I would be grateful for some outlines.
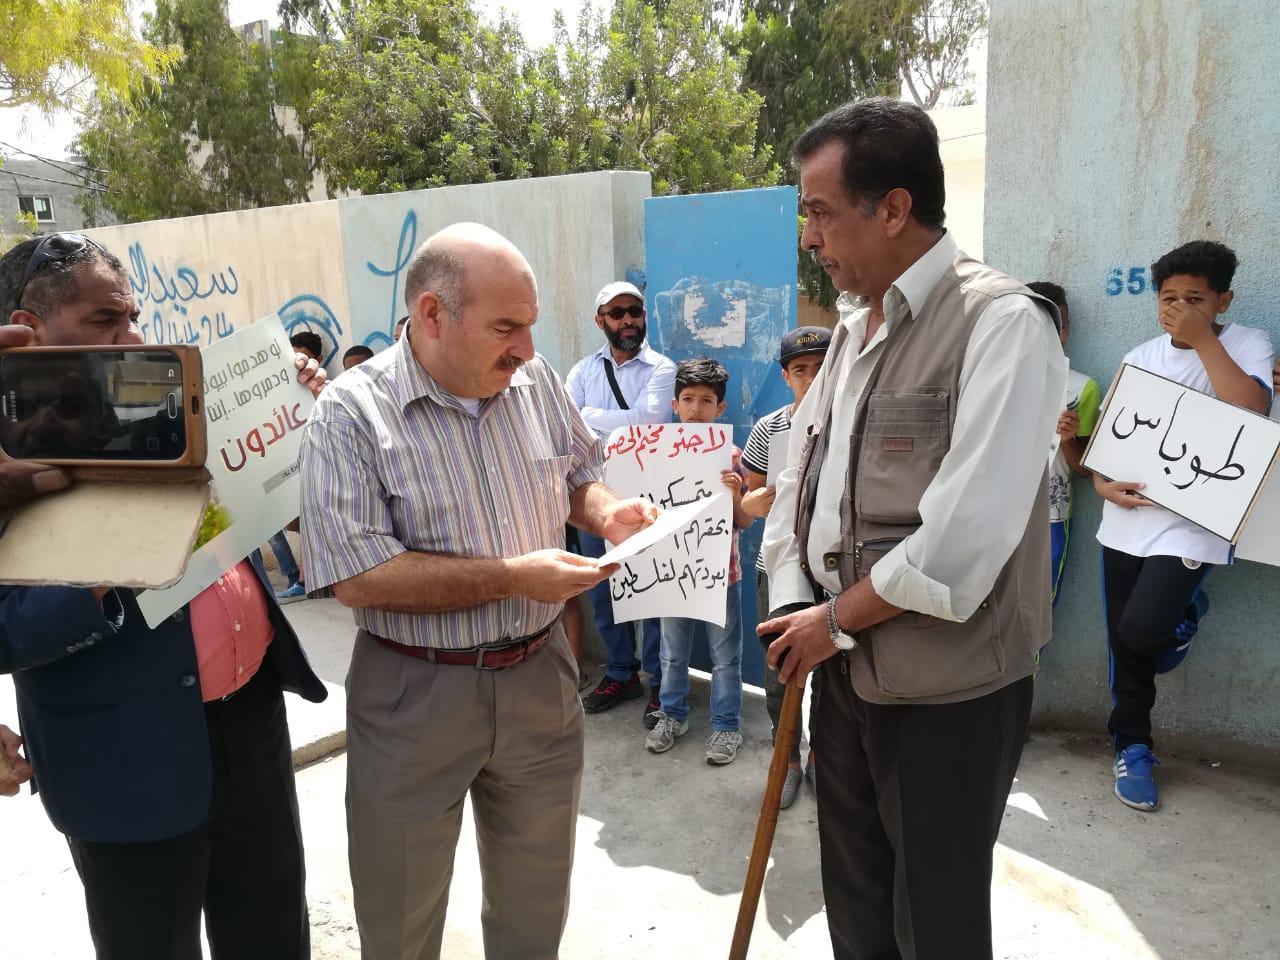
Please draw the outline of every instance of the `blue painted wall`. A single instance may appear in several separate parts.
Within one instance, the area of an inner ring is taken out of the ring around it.
[[[780,337],[796,323],[796,236],[797,192],[793,186],[726,193],[654,198],[645,201],[645,245],[651,346],[677,362],[704,354],[724,363],[730,374],[725,421],[733,425],[735,443],[741,448],[755,420],[792,400],[777,364]],[[763,684],[763,654],[755,638],[754,570],[763,524],[759,521],[741,536],[741,560],[744,572],[742,621],[744,634],[743,675],[747,683]],[[705,651],[695,651],[695,665],[708,668]]]
[[[1280,111],[1274,107],[1280,94],[1280,20],[1268,0],[1166,0],[1156,3],[1133,0],[992,0],[988,74],[985,259],[1024,280],[1051,279],[1064,284],[1071,306],[1071,363],[1107,386],[1128,348],[1159,333],[1147,268],[1159,255],[1190,239],[1214,239],[1234,247],[1240,258],[1230,319],[1264,329],[1280,344]],[[1160,681],[1154,720],[1157,745],[1215,757],[1261,753],[1280,760],[1275,733],[1280,727],[1279,569],[1246,563],[1213,571],[1206,585],[1214,606],[1186,663]],[[1109,704],[1096,532],[1101,506],[1089,483],[1077,483],[1077,507],[1065,591],[1037,681],[1036,720],[1104,733]]]

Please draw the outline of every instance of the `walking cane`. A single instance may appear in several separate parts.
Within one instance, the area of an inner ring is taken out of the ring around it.
[[[794,682],[786,683],[769,771],[754,839],[729,956],[729,960],[746,960],[750,940],[779,813],[781,794],[786,777],[791,750],[796,738],[804,687]]]

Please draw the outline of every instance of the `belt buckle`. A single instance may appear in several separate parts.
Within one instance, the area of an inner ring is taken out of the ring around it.
[[[474,668],[478,670],[491,670],[500,669],[497,667],[484,667],[484,661],[485,655],[490,652],[495,652],[498,650],[504,649],[512,643],[510,637],[502,637],[497,645],[489,647],[482,647],[478,648]]]

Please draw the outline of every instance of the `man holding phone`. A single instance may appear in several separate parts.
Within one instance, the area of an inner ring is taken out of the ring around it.
[[[147,626],[130,589],[0,586],[0,670],[14,674],[21,726],[40,794],[53,824],[65,835],[84,886],[91,931],[99,960],[150,957],[200,960],[201,909],[214,957],[305,960],[310,952],[299,819],[282,691],[288,689],[316,702],[327,695],[266,583],[243,561],[154,630]],[[87,237],[57,234],[22,243],[0,258],[0,319],[32,328],[35,346],[135,345],[142,343],[130,281],[120,261]],[[298,357],[299,379],[317,393],[326,380],[317,363]]]

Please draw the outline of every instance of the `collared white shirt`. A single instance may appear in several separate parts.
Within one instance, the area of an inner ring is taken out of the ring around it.
[[[633,425],[670,422],[672,415],[676,364],[644,343],[636,356],[620,365],[616,363],[607,341],[602,349],[580,360],[569,373],[565,386],[585,422],[605,441],[614,429]],[[630,409],[620,409],[604,369],[606,361],[613,367],[621,391]]]
[[[1046,447],[1059,415],[1067,367],[1056,330],[1028,297],[1011,294],[995,299],[977,320],[963,358],[951,448],[918,505],[923,524],[873,566],[870,577],[876,593],[890,604],[949,620],[965,620],[979,607],[1022,537],[1046,469]],[[771,608],[813,601],[813,592],[800,565],[799,545],[794,534],[798,459],[827,377],[838,377],[827,453],[817,488],[807,561],[817,581],[832,594],[841,591],[837,572],[824,569],[823,555],[840,551],[840,503],[848,495],[850,440],[859,399],[890,330],[911,311],[917,315],[959,252],[949,232],[895,281],[884,297],[885,321],[866,346],[862,347],[870,311],[868,301],[842,298],[840,322],[848,328],[849,342],[837,365],[825,364],[794,415],[787,467],[779,477],[774,504],[766,521],[763,548],[770,580]]]

